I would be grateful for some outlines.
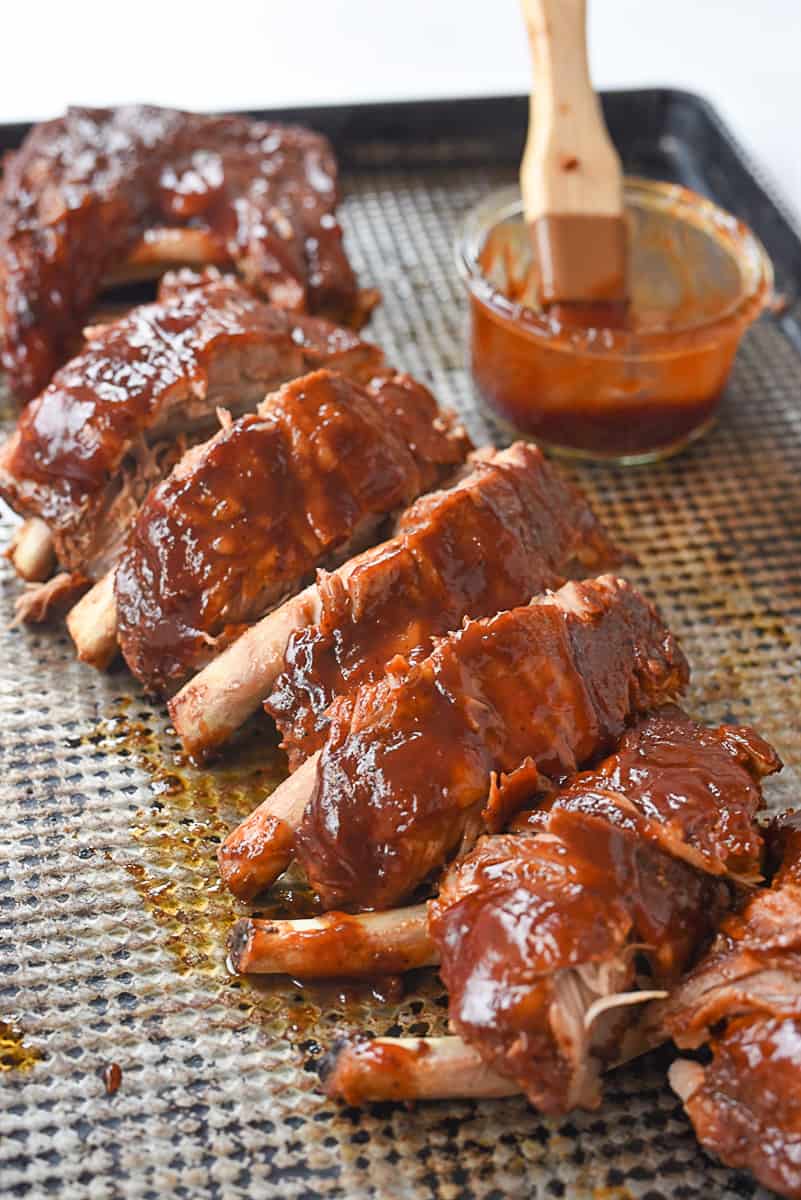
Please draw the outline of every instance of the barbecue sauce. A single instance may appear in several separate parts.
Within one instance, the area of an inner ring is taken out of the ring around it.
[[[6,1072],[17,1070],[29,1070],[43,1057],[42,1052],[25,1041],[25,1035],[19,1026],[13,1021],[0,1020],[0,1076]]]
[[[488,228],[467,274],[471,319],[471,364],[476,385],[489,407],[513,429],[529,435],[545,446],[583,457],[620,460],[663,457],[700,435],[711,423],[719,407],[740,335],[766,303],[770,290],[770,267],[765,258],[761,277],[750,292],[739,260],[751,233],[725,214],[697,216],[707,202],[682,189],[663,189],[671,199],[655,203],[660,186],[633,181],[645,198],[629,209],[631,260],[628,304],[558,305],[544,311],[539,305],[539,273],[522,220],[506,218]]]

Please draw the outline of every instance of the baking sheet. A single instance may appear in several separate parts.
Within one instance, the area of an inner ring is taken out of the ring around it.
[[[402,996],[301,990],[286,981],[257,988],[227,976],[223,935],[232,918],[247,910],[220,891],[213,855],[222,835],[282,774],[282,761],[267,726],[257,726],[244,738],[235,762],[201,775],[182,765],[164,718],[121,669],[103,677],[78,664],[61,629],[7,629],[19,585],[5,562],[0,570],[0,800],[4,817],[0,872],[0,1023],[0,1062],[24,1061],[0,1075],[0,1193],[5,1197],[164,1197],[433,1198],[569,1197],[613,1200],[764,1195],[746,1178],[713,1163],[700,1151],[664,1076],[670,1053],[663,1050],[609,1077],[603,1109],[545,1121],[519,1100],[342,1109],[318,1095],[316,1069],[322,1054],[340,1032],[429,1034],[446,1030],[445,999],[432,971],[416,973]],[[570,467],[614,534],[641,558],[629,575],[656,598],[691,659],[694,675],[689,707],[709,720],[751,720],[781,750],[786,772],[766,789],[772,806],[801,799],[801,337],[798,308],[801,248],[788,220],[759,184],[710,109],[691,96],[662,90],[606,96],[607,116],[629,169],[688,182],[748,219],[768,244],[787,303],[784,313],[766,316],[745,338],[718,427],[681,457],[659,466],[633,469]],[[512,182],[525,124],[525,102],[515,100],[379,106],[298,114],[333,134],[345,163],[344,224],[359,277],[385,294],[369,332],[394,362],[429,382],[442,403],[457,407],[477,442],[495,435],[479,412],[464,362],[464,304],[451,250],[462,215],[491,189]],[[113,1062],[123,1070],[119,1090],[109,1096],[102,1076]],[[14,520],[3,509],[0,538],[7,542]],[[13,144],[22,130],[7,127],[0,144]]]

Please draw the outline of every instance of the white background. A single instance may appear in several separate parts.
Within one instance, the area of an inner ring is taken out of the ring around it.
[[[516,0],[192,0],[33,2],[6,0],[2,7],[3,64],[0,79],[0,122],[58,114],[69,102],[104,104],[138,100],[207,109],[408,97],[486,95],[528,90],[528,54]],[[664,84],[693,89],[711,99],[801,222],[801,0],[590,0],[590,48],[595,83],[600,87]]]

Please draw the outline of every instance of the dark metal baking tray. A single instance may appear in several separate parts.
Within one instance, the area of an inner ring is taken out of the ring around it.
[[[287,983],[258,990],[234,983],[223,970],[223,930],[237,908],[218,889],[213,855],[222,832],[282,767],[268,733],[250,738],[239,765],[196,774],[173,761],[174,742],[159,709],[146,701],[123,671],[99,677],[77,664],[60,630],[4,630],[0,635],[0,800],[3,828],[0,874],[0,1020],[15,1017],[37,1062],[0,1074],[0,1192],[5,1197],[270,1197],[437,1200],[570,1196],[579,1200],[688,1200],[756,1195],[755,1184],[705,1157],[665,1082],[666,1050],[612,1075],[602,1109],[548,1122],[519,1101],[338,1109],[316,1093],[316,1066],[340,1030],[435,1032],[445,1030],[443,998],[432,972],[414,976],[401,1000],[300,991]],[[750,719],[779,746],[788,766],[769,796],[773,806],[797,801],[801,779],[801,402],[801,245],[796,230],[709,106],[691,94],[655,89],[605,95],[605,113],[628,171],[681,181],[722,203],[753,226],[772,256],[785,309],[765,316],[744,340],[718,428],[681,457],[650,469],[574,468],[612,530],[640,556],[636,580],[657,598],[695,666],[690,706],[709,719]],[[307,122],[331,135],[343,164],[344,222],[360,277],[385,293],[370,331],[394,363],[429,379],[442,402],[458,408],[478,441],[493,434],[479,410],[464,362],[464,305],[451,248],[462,215],[491,189],[513,181],[525,133],[526,99],[499,98],[295,110],[273,115]],[[17,584],[6,565],[0,578],[0,623],[10,621]],[[100,1074],[113,1061],[123,1068],[120,1090],[108,1097]],[[18,145],[25,126],[0,127],[0,149]],[[13,520],[2,512],[3,538]]]

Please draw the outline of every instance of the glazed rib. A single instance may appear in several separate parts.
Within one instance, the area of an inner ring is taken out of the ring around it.
[[[656,1005],[650,1021],[660,1036],[672,1036],[680,1047],[706,1047],[712,1052],[708,1064],[681,1059],[671,1067],[670,1078],[704,1147],[728,1165],[751,1171],[760,1183],[786,1197],[801,1197],[801,883],[801,814],[776,819],[769,837],[773,858],[780,863],[769,888],[756,891],[739,914],[728,917],[711,949],[664,1004]]]
[[[258,403],[267,390],[320,365],[332,365],[349,375],[369,379],[382,362],[381,352],[347,332],[318,319],[291,315],[255,299],[233,280],[221,278],[205,286],[184,286],[163,302],[137,308],[118,321],[94,332],[84,352],[64,367],[49,386],[22,414],[15,432],[0,450],[0,493],[17,512],[42,519],[50,529],[61,567],[97,580],[114,564],[126,532],[148,487],[169,469],[182,447],[178,435],[207,436],[215,423],[215,409],[221,405],[237,413]]]
[[[760,780],[780,769],[781,763],[773,748],[750,727],[729,725],[708,728],[700,725],[676,707],[669,706],[643,720],[624,735],[616,751],[591,771],[581,773],[536,811],[518,816],[510,827],[515,831],[539,827],[544,810],[598,815],[706,874],[727,878],[738,885],[752,886],[761,881],[763,841],[755,819],[763,804]]]
[[[704,946],[733,897],[724,880],[759,875],[761,841],[753,819],[762,802],[759,778],[780,766],[773,750],[750,730],[705,730],[679,713],[667,713],[645,722],[625,737],[618,752],[596,770],[582,773],[553,799],[536,832],[483,839],[472,853],[452,867],[430,909],[429,929],[441,955],[441,974],[450,995],[450,1027],[479,1051],[489,1067],[516,1080],[534,1105],[545,1112],[565,1112],[576,1106],[595,1107],[600,1101],[599,1074],[614,1062],[625,1040],[654,1044],[637,1029],[637,1008],[653,989],[669,989]],[[731,851],[743,831],[742,855]],[[654,836],[661,823],[666,838]]]
[[[563,823],[600,822],[623,838],[653,847],[707,875],[723,877],[736,884],[753,886],[760,878],[763,842],[755,819],[763,804],[760,780],[781,766],[772,748],[749,727],[723,726],[711,729],[700,725],[677,708],[668,707],[640,721],[624,735],[616,751],[591,770],[580,773],[534,810],[517,815],[510,827],[513,832],[529,835]],[[388,961],[410,951],[410,931],[414,931],[416,956],[439,960],[424,922],[425,907],[419,907],[345,916],[333,912],[313,922],[242,920],[234,927],[230,951],[235,968],[241,972],[290,973],[297,978],[310,978],[321,973],[317,939],[325,946],[326,964],[339,963],[339,975],[356,974],[379,946]]]
[[[113,109],[70,109],[63,118],[35,126],[18,152],[7,157],[0,196],[0,361],[16,394],[24,399],[36,394],[74,349],[80,330],[103,280],[137,248],[149,228],[175,227],[204,232],[213,242],[214,262],[225,256],[253,288],[272,303],[298,311],[318,312],[347,320],[358,308],[358,294],[335,213],[338,196],[336,164],[328,140],[308,130],[234,117],[212,117],[144,106]]]
[[[406,376],[386,374],[366,390],[338,373],[320,371],[289,383],[252,413],[226,426],[209,442],[190,451],[167,479],[150,492],[137,518],[115,577],[119,640],[128,665],[149,690],[166,692],[207,662],[282,597],[296,591],[314,568],[366,541],[382,519],[443,478],[464,460],[470,446],[462,431],[438,411],[430,392]]]
[[[358,685],[381,678],[386,664],[399,655],[417,660],[431,653],[434,639],[458,627],[464,619],[484,617],[525,603],[530,597],[558,585],[577,563],[596,570],[619,562],[621,557],[604,533],[585,499],[548,464],[537,447],[521,443],[476,463],[472,474],[448,492],[423,497],[402,517],[396,539],[363,557],[347,575],[323,575],[318,584],[320,612],[314,624],[293,633],[285,650],[284,667],[264,705],[280,729],[292,770],[323,745],[328,727],[327,709],[337,697],[353,693]]]
[[[734,895],[718,876],[735,881],[758,872],[762,846],[754,818],[763,801],[758,781],[781,765],[772,749],[750,729],[727,727],[707,731],[677,710],[666,710],[627,733],[616,753],[554,794],[549,807],[531,818],[530,832],[482,838],[471,853],[448,870],[437,899],[429,903],[428,934],[440,957],[440,971],[450,995],[450,1027],[480,1056],[489,1072],[514,1082],[540,1110],[556,1113],[600,1103],[600,1072],[666,1036],[642,1016],[642,1005],[670,987],[703,946]],[[275,946],[277,954],[294,955],[293,970],[301,974],[302,937],[293,938],[287,921],[277,936],[266,930],[259,948],[263,965]],[[382,1088],[382,1055],[372,1064],[367,1044],[360,1053],[367,1095]],[[348,918],[341,956],[355,940],[352,924],[377,917]],[[390,953],[390,914],[384,914],[384,951]],[[660,823],[669,835],[663,840],[654,835]],[[396,1085],[398,1099],[415,1095]],[[367,1083],[367,1060],[376,1078]],[[329,913],[333,927],[342,918]],[[307,973],[314,954],[306,955]]]
[[[322,745],[327,727],[326,711],[333,699],[381,676],[385,664],[397,654],[423,656],[431,651],[433,638],[459,626],[464,617],[481,617],[525,602],[530,596],[558,584],[576,563],[595,569],[621,560],[587,503],[532,445],[517,443],[503,452],[483,450],[473,457],[470,471],[446,490],[424,496],[402,515],[394,537],[330,573],[319,573],[316,588],[289,612],[279,609],[262,620],[185,687],[170,703],[171,717],[186,751],[197,757],[219,745],[263,702],[281,730],[292,770]]]
[[[634,715],[674,697],[687,682],[687,664],[678,646],[650,605],[625,581],[605,577],[580,584],[568,584],[554,594],[492,618],[466,622],[462,629],[439,641],[428,658],[410,665],[399,659],[389,664],[387,677],[333,703],[331,728],[296,838],[300,861],[328,908],[385,908],[409,896],[423,879],[484,828],[501,828],[510,814],[585,760],[608,749]],[[250,897],[268,883],[252,850],[258,827],[291,779],[228,838],[219,852],[223,877],[237,894]]]
[[[330,735],[321,754],[315,788],[295,840],[299,860],[327,908],[389,907],[410,895],[416,886],[484,828],[502,827],[510,812],[586,760],[610,748],[633,715],[675,697],[687,681],[687,664],[678,646],[650,605],[628,583],[608,576],[581,584],[568,584],[552,595],[486,620],[472,621],[439,643],[428,658],[410,667],[401,660],[389,665],[388,677],[333,705]]]

